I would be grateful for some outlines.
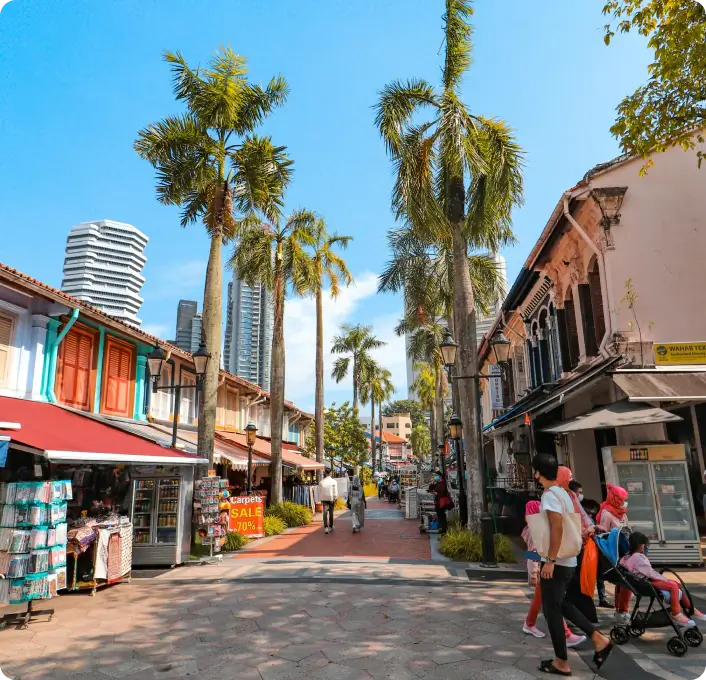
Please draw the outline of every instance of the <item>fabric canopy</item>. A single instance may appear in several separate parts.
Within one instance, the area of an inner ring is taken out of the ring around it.
[[[214,448],[214,462],[221,462],[225,464],[229,464],[232,469],[243,471],[247,471],[248,459],[247,452],[235,446],[223,441],[216,440]],[[269,466],[270,460],[254,453],[253,452],[252,459],[253,466]],[[195,443],[197,442],[197,433],[193,432],[179,430],[179,436]]]
[[[662,409],[645,405],[634,404],[624,400],[607,406],[601,407],[558,424],[542,429],[543,432],[558,434],[564,434],[577,431],[612,428],[634,425],[639,425],[681,421],[681,417]]]
[[[663,370],[632,372],[627,370],[618,372],[613,375],[613,380],[628,397],[630,401],[679,401],[706,400],[706,372],[675,372]]]
[[[295,451],[288,449],[283,444],[282,451],[282,456],[283,464],[306,471],[324,469],[324,465],[306,457]],[[233,444],[242,451],[247,451],[248,448],[245,434],[216,431],[216,437],[229,443]],[[272,457],[271,444],[269,440],[257,436],[253,448],[253,452],[266,459],[269,463]]]
[[[19,424],[19,428],[0,430],[0,435],[9,436],[11,441],[33,449],[51,461],[59,462],[128,463],[171,465],[180,464],[206,464],[208,460],[168,447],[169,441],[163,446],[71,410],[53,404],[0,396],[0,412],[4,421]]]

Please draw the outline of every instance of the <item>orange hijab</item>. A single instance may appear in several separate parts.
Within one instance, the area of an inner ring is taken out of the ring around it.
[[[574,507],[574,511],[581,516],[583,515],[581,507],[577,497],[569,488],[569,483],[572,481],[573,477],[571,470],[566,466],[560,465],[558,469],[557,482],[561,488],[563,488],[568,494],[572,501]]]

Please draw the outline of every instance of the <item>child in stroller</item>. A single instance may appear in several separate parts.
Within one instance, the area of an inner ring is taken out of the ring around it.
[[[637,598],[630,619],[622,625],[617,623],[611,631],[611,640],[617,644],[625,644],[631,636],[640,637],[649,628],[671,627],[676,635],[668,640],[667,648],[674,656],[683,656],[687,651],[687,646],[698,647],[704,639],[691,617],[699,621],[706,621],[706,616],[692,607],[690,594],[683,581],[674,571],[664,569],[661,574],[653,570],[645,553],[649,546],[649,539],[643,534],[637,532],[632,534],[625,528],[615,528],[608,533],[593,537],[600,554],[600,567],[606,580],[631,592]],[[642,598],[649,598],[649,604],[645,612],[639,611]],[[674,575],[678,581],[666,580],[663,574],[668,571]],[[680,605],[684,607],[685,613],[680,610]]]

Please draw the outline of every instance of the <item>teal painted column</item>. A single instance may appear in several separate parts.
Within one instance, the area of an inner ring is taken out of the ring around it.
[[[144,412],[145,382],[145,378],[147,362],[147,356],[138,354],[136,365],[135,388],[134,415],[134,420],[146,421],[147,418]]]
[[[105,328],[101,326],[99,329],[100,331],[98,351],[96,376],[95,391],[94,395],[93,412],[97,414],[100,413],[102,381],[102,375],[104,359],[105,335]]]
[[[57,338],[60,322],[58,319],[50,318],[47,323],[47,330],[44,351],[41,390],[41,394],[44,399],[48,399],[48,393],[50,386],[50,358]],[[51,376],[52,381],[55,376]]]

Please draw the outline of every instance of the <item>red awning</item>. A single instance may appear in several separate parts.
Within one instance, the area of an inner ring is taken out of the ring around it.
[[[33,449],[55,462],[131,463],[171,465],[180,464],[207,464],[208,461],[170,447],[165,447],[62,407],[46,403],[0,396],[0,435],[9,436],[11,441]]]
[[[294,451],[290,450],[283,444],[282,453],[283,464],[293,467],[308,471],[311,470],[324,469],[324,465],[302,455]],[[221,438],[233,444],[242,450],[247,451],[247,446],[246,435],[242,434],[220,431],[216,431],[216,437]],[[252,450],[259,455],[271,460],[272,455],[271,450],[271,442],[263,438],[257,437]]]

